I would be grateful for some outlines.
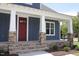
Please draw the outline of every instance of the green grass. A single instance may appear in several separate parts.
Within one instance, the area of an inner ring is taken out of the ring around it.
[[[74,55],[79,56],[79,51],[77,51],[73,53]]]
[[[73,44],[78,46],[79,48],[79,42],[75,41],[74,43],[73,41]],[[79,56],[79,51],[77,51],[73,53],[74,55]]]

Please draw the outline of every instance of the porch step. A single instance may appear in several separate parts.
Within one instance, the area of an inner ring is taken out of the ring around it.
[[[18,54],[27,53],[34,51],[39,51],[44,50],[49,48],[47,47],[43,47],[45,48],[38,48],[30,49],[18,50],[12,51]]]
[[[10,54],[21,53],[25,53],[33,51],[36,51],[48,49],[48,47],[46,46],[42,46],[37,42],[29,43],[31,42],[28,43],[24,42],[26,43],[22,42],[19,42],[21,43],[10,44],[9,46]]]
[[[0,50],[3,50],[8,51],[8,47],[9,49],[8,45],[10,45],[6,42],[1,42],[0,45]]]

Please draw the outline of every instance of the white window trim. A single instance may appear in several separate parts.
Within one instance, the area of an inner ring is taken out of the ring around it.
[[[51,34],[46,34],[46,36],[55,36],[55,22],[50,21],[46,21],[46,23],[53,23],[54,25],[54,34],[53,34],[49,33]]]

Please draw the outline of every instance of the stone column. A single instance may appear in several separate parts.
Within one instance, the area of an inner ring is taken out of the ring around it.
[[[46,39],[46,27],[45,16],[41,16],[40,21],[40,31],[39,36],[40,44],[43,46],[45,46],[46,41],[45,43]]]
[[[69,33],[68,34],[68,38],[69,46],[72,47],[73,45],[73,34]]]
[[[72,47],[73,43],[73,30],[72,19],[70,19],[70,21],[69,19],[67,23],[68,27],[68,38],[69,46]]]
[[[16,42],[16,11],[15,10],[11,10],[10,17],[10,23],[9,36],[9,42]]]

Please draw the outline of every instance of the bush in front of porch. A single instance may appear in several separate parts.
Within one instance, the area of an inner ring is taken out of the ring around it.
[[[58,43],[54,44],[53,43],[49,45],[49,49],[48,50],[49,52],[54,51],[52,52],[59,51],[64,51],[68,52],[70,49],[69,45],[65,44],[62,42],[56,42]]]

